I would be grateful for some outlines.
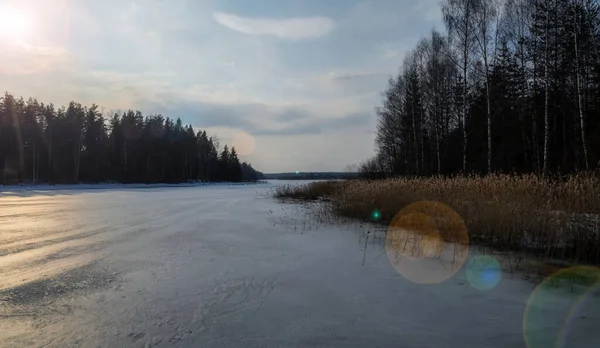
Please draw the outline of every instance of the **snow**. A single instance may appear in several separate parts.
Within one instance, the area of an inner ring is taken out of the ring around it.
[[[163,183],[148,184],[138,183],[133,184],[111,183],[87,184],[57,184],[53,185],[49,184],[34,184],[12,185],[0,185],[0,197],[4,195],[13,195],[25,192],[30,192],[34,194],[39,193],[52,192],[62,190],[94,190],[98,189],[102,190],[113,189],[135,189],[188,187],[207,186],[233,186],[256,185],[266,183],[263,181],[257,182],[244,182],[240,183],[226,182],[199,182],[177,183],[173,184]]]
[[[270,196],[275,185],[291,183],[271,181],[264,185],[214,185],[202,187],[159,187],[115,186],[50,188],[0,188],[0,347],[315,347],[525,347],[525,336],[531,348],[552,346],[561,327],[568,347],[599,347],[600,302],[595,292],[582,293],[578,288],[537,288],[517,275],[502,273],[499,283],[488,290],[478,290],[469,284],[467,262],[448,281],[426,285],[417,284],[399,274],[386,256],[382,239],[368,239],[366,254],[364,236],[357,226],[334,226],[319,224],[297,204],[279,202]],[[469,260],[479,256],[472,251]]]

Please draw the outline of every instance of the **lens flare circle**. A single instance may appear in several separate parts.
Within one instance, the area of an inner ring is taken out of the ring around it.
[[[464,263],[468,255],[468,235],[466,226],[460,215],[448,206],[438,202],[430,201],[420,201],[407,206],[395,215],[387,230],[386,241],[386,253],[391,264],[397,272],[407,279],[420,284],[433,284],[442,282],[453,276]]]
[[[381,219],[381,212],[378,210],[374,210],[371,215],[372,220],[377,221]]]
[[[254,136],[247,132],[241,131],[234,135],[232,144],[239,156],[245,156],[249,155],[253,153],[256,147],[256,141]]]
[[[523,334],[527,348],[556,347],[570,347],[569,336],[574,337],[574,335],[569,335],[570,331],[574,329],[575,321],[581,318],[581,313],[585,309],[584,305],[596,294],[600,293],[600,268],[588,266],[575,266],[568,268],[561,269],[543,280],[536,288],[528,300],[523,319]],[[590,346],[600,346],[600,336],[596,335],[597,340],[595,345],[590,342]]]
[[[469,284],[474,288],[478,290],[489,290],[495,287],[500,282],[502,273],[499,262],[492,256],[487,255],[485,256],[475,256],[467,263],[466,277]]]
[[[569,311],[563,322],[561,329],[558,334],[557,345],[559,347],[567,347],[569,335],[573,336],[577,336],[570,331],[572,331],[574,322],[579,319],[585,318],[583,314],[588,307],[591,298],[600,296],[600,281],[596,281],[593,285],[589,286],[587,290],[581,295]],[[600,336],[596,335],[597,339],[595,343],[590,342],[590,346],[600,346]],[[599,275],[600,277],[600,271],[598,271]],[[592,305],[592,311],[594,310]]]

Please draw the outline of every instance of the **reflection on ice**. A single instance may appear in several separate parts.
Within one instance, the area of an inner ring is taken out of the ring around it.
[[[597,329],[599,319],[599,283],[578,284],[596,271],[589,269],[583,276],[576,271],[552,277],[540,285],[528,303],[534,285],[512,271],[500,274],[495,258],[506,271],[508,256],[484,256],[487,251],[468,247],[468,235],[460,217],[445,205],[426,201],[408,207],[398,214],[391,225],[383,227],[356,221],[346,224],[325,213],[326,201],[305,206],[270,199],[268,184],[260,187],[200,187],[187,189],[80,191],[76,194],[36,198],[40,210],[25,198],[0,197],[0,289],[0,341],[3,346],[42,346],[155,346],[157,341],[166,346],[208,347],[244,345],[266,347],[353,346],[510,347],[562,347],[600,347]],[[20,229],[7,219],[7,213],[38,227]],[[57,275],[23,285],[23,279],[42,279],[53,273]],[[87,267],[70,268],[92,261]],[[46,227],[48,221],[59,225]]]
[[[71,213],[83,204],[79,198],[71,196],[41,197],[3,197],[0,201],[0,275],[0,290],[22,285],[55,276],[55,275],[87,264],[92,260],[89,254],[76,254],[88,247],[94,240],[84,233],[85,225],[85,215],[75,216]]]

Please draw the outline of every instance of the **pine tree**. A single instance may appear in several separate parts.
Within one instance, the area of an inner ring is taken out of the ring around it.
[[[260,174],[247,165],[244,171],[233,149],[231,155],[226,148],[220,157],[225,158],[224,171],[220,171],[221,162],[213,139],[208,138],[205,131],[195,132],[191,125],[184,126],[180,119],[174,120],[158,115],[145,116],[139,111],[129,110],[123,113],[116,113],[108,120],[100,113],[97,104],[87,107],[75,102],[69,103],[68,107],[55,108],[53,104],[43,104],[32,98],[25,101],[6,92],[0,99],[0,183],[5,184],[40,182],[61,183],[114,181],[119,182],[181,182],[193,179],[208,181],[227,180],[256,180]]]
[[[221,181],[229,181],[231,180],[230,169],[230,155],[229,150],[227,145],[225,145],[219,157],[218,162],[218,180]]]
[[[237,182],[243,181],[242,180],[242,171],[241,164],[238,157],[237,153],[234,147],[232,147],[229,159],[229,163],[230,181]]]

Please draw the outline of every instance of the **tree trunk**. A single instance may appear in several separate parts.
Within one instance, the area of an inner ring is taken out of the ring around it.
[[[424,168],[424,161],[425,157],[424,152],[423,127],[424,128],[423,122],[424,116],[424,109],[423,102],[420,109],[419,129],[420,147],[420,152],[421,154],[420,159],[421,163],[420,168],[422,168],[424,173],[425,174],[426,174]]]
[[[486,82],[487,88],[486,86],[487,92],[486,91],[487,98],[486,96],[487,102],[487,143],[488,147],[487,156],[487,171],[490,175],[492,171],[492,129],[491,123],[492,123],[491,111],[490,92],[489,82]]]
[[[185,182],[186,179],[186,175],[188,162],[188,157],[186,152],[185,156],[185,160],[182,169],[182,178]]]
[[[150,160],[151,156],[149,155],[147,156],[146,167],[146,172],[145,176],[147,181],[153,181],[154,179],[153,175],[151,174],[149,174],[154,172],[153,171],[151,172],[150,169]]]
[[[80,136],[76,144],[77,144],[75,160],[75,166],[74,181],[76,184],[79,180],[80,159],[81,153],[82,137],[83,135],[81,131],[80,132]]]
[[[468,142],[466,126],[467,110],[467,95],[468,87],[467,83],[468,55],[468,50],[469,44],[468,40],[469,34],[469,28],[467,24],[465,27],[465,40],[463,50],[463,99],[462,122],[463,144],[463,172],[466,173],[467,169],[467,156]],[[469,17],[468,12],[466,17]],[[465,20],[468,21],[468,18]]]
[[[32,169],[32,183],[35,184],[36,182],[36,144],[34,141],[33,150]]]
[[[419,156],[419,151],[418,140],[417,136],[416,123],[414,117],[414,113],[413,116],[413,120],[412,118],[413,128],[413,138],[415,149],[415,154],[414,152],[415,158],[415,164],[416,174],[420,176]],[[413,106],[413,111],[414,109],[414,104]]]
[[[417,132],[416,128],[415,115],[415,110],[414,99],[416,94],[413,93],[413,98],[411,101],[412,116],[413,134],[413,138],[415,146],[415,153],[416,159],[415,163],[416,167],[416,174],[418,175],[420,174],[419,159],[419,154]]]
[[[463,158],[463,172],[466,173],[467,169],[467,141],[468,143],[466,127],[467,105],[467,88],[466,71],[467,73],[466,58],[465,60],[465,65],[463,70],[464,74],[463,89],[463,101],[462,120],[462,124],[463,146],[462,152]]]
[[[492,121],[491,114],[490,87],[489,75],[488,56],[487,47],[486,30],[484,30],[482,34],[483,50],[483,55],[485,74],[486,101],[486,107],[487,129],[487,173],[491,175],[492,169],[492,148],[491,125]]]
[[[198,160],[197,171],[197,180],[200,181],[201,179],[201,166],[202,162],[199,156]]]
[[[528,89],[525,58],[524,37],[524,31],[525,30],[521,29],[520,38],[520,43],[519,43],[521,55],[521,75],[523,83],[523,90],[522,92],[524,95],[520,97],[520,102],[516,105],[519,109],[519,118],[521,125],[521,134],[523,142],[527,141],[533,150],[533,146],[531,146],[531,142],[526,135],[526,123],[524,115],[524,109],[526,104],[521,101],[526,100],[525,96]],[[524,155],[524,165],[527,166],[528,162],[528,148],[523,151]],[[532,126],[535,127],[535,120]]]
[[[36,162],[35,173],[36,181],[40,180],[39,179],[39,164],[40,160],[39,159],[39,155],[38,157],[36,152]]]
[[[548,172],[549,142],[549,73],[548,69],[549,61],[549,30],[550,20],[549,9],[546,7],[545,49],[545,60],[544,64],[545,86],[544,118],[544,138],[543,161],[543,172],[545,176]]]
[[[50,132],[48,135],[48,164],[47,162],[48,170],[48,175],[47,179],[51,182],[53,182],[54,178],[53,172],[54,172],[53,164],[52,162],[53,158],[52,153],[52,135]]]
[[[487,172],[489,175],[492,171],[492,127],[491,104],[490,92],[491,87],[489,63],[490,59],[488,49],[488,35],[490,32],[490,22],[492,14],[496,13],[495,11],[499,11],[492,2],[485,2],[481,4],[483,6],[479,11],[481,12],[480,25],[481,30],[480,33],[481,37],[479,41],[482,51],[482,57],[484,62],[485,76],[486,101],[487,135]],[[493,63],[493,58],[496,52],[498,38],[497,38],[499,31],[498,27],[499,15],[496,14],[497,18],[495,37],[493,38],[494,50],[492,54],[492,65]]]
[[[440,141],[439,130],[439,126],[438,129],[436,138],[436,147],[437,165],[437,171],[439,175],[441,172],[441,167],[440,148]]]
[[[589,170],[589,165],[588,156],[585,133],[585,126],[583,108],[582,102],[581,83],[580,71],[579,56],[578,41],[577,30],[578,28],[576,7],[574,11],[573,35],[575,52],[576,66],[576,84],[578,104],[579,118],[580,127],[581,135],[581,141],[583,150],[584,158],[584,162],[586,170]]]
[[[536,113],[537,109],[536,110],[535,105],[531,111],[532,131],[533,153],[535,161],[535,170],[538,175],[541,171],[540,163],[541,163],[540,159],[539,142],[537,124],[537,117]],[[539,63],[539,58],[537,54],[537,46],[534,40],[533,44],[534,48],[532,58],[534,67],[532,71],[533,75],[532,98],[531,103],[534,104],[535,98],[533,97],[537,96],[539,88],[538,82],[539,76],[536,68]]]
[[[127,139],[125,139],[124,142],[124,147],[123,151],[124,159],[124,171],[127,172]]]
[[[3,181],[3,184],[6,185],[7,169],[8,161],[8,157],[9,156],[5,155],[4,160]]]
[[[600,56],[598,50],[596,39],[594,24],[593,20],[590,15],[591,13],[589,6],[588,8],[588,3],[586,0],[585,4],[585,8],[586,12],[589,22],[589,28],[590,32],[589,34],[591,38],[593,46],[596,59],[596,63],[600,63]]]

